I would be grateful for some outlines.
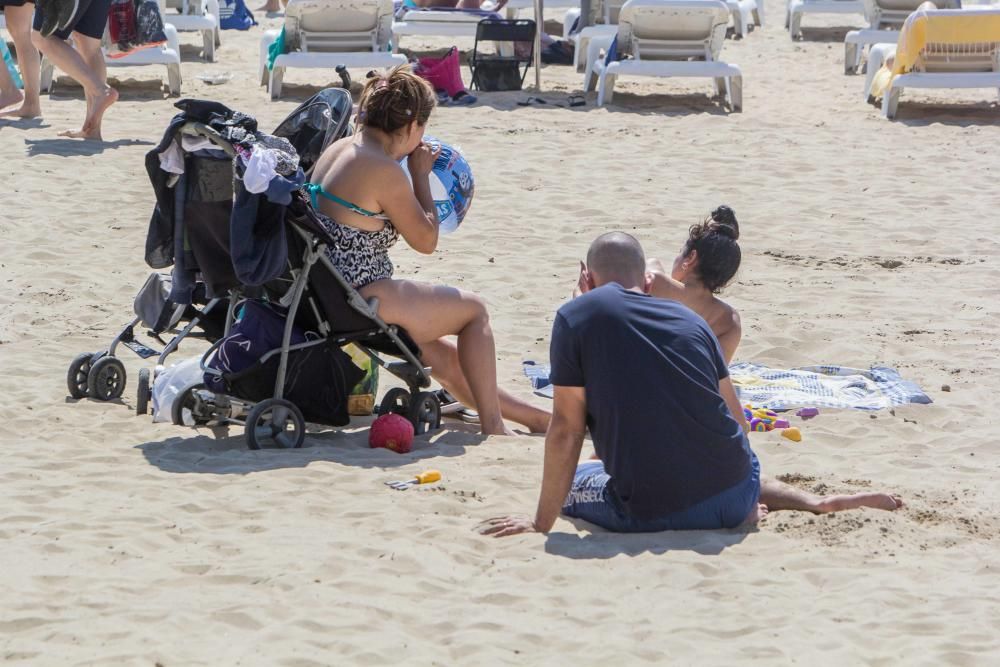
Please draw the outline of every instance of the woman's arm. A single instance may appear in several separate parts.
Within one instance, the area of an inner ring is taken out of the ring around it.
[[[400,166],[394,164],[387,167],[381,175],[379,202],[383,210],[407,243],[416,251],[425,254],[431,254],[436,248],[438,240],[439,224],[433,199],[431,195],[429,181],[430,167],[423,162],[429,159],[431,167],[436,153],[427,150],[432,157],[413,160],[419,149],[408,160],[413,187]]]

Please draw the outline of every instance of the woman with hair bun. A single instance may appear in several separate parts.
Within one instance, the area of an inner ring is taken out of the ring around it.
[[[404,65],[368,78],[359,101],[356,134],[332,143],[319,158],[306,188],[319,215],[336,244],[326,249],[332,262],[365,299],[377,298],[380,318],[405,329],[420,348],[422,361],[431,367],[433,377],[458,400],[478,411],[482,434],[510,434],[502,419],[506,418],[524,425],[533,432],[545,432],[550,414],[497,388],[495,343],[485,303],[478,296],[459,289],[394,278],[388,251],[400,237],[417,252],[431,255],[438,245],[439,223],[428,180],[439,151],[422,140],[436,97],[429,85]]]
[[[658,258],[647,261],[647,271],[652,278],[651,295],[679,301],[700,315],[708,324],[718,339],[726,362],[731,362],[741,339],[742,332],[739,312],[716,296],[733,278],[740,266],[739,226],[733,210],[725,205],[717,207],[706,220],[690,227],[688,237],[668,272]]]

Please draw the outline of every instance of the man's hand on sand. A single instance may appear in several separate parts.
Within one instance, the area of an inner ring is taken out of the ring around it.
[[[538,532],[531,518],[525,515],[509,515],[490,518],[483,523],[480,532],[483,535],[491,535],[494,537],[501,537],[531,532]]]

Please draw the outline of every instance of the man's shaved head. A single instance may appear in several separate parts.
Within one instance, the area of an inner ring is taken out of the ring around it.
[[[596,287],[612,281],[627,289],[642,288],[645,283],[646,262],[643,250],[638,240],[626,233],[617,231],[603,234],[593,241],[588,251],[586,263]]]

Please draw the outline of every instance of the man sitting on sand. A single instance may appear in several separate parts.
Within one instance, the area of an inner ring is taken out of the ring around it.
[[[794,509],[821,513],[865,506],[893,511],[902,505],[898,498],[881,492],[839,496],[816,496],[761,476],[759,462],[749,446],[742,411],[718,343],[705,321],[679,302],[650,296],[644,252],[636,239],[622,232],[601,235],[588,249],[584,295],[565,304],[556,315],[550,346],[554,408],[546,439],[542,487],[535,518],[508,516],[489,519],[483,532],[497,537],[532,531],[549,532],[560,511],[616,532],[734,528],[759,521],[770,510]],[[599,460],[578,464],[585,433],[589,427]]]
[[[101,45],[101,41],[107,22],[112,0],[78,0],[74,3],[41,3],[36,5],[31,39],[35,46],[59,68],[68,74],[83,87],[86,99],[86,115],[81,129],[60,132],[60,136],[100,140],[103,115],[118,98],[118,92],[107,84],[105,63]],[[65,17],[60,15],[66,6],[70,8]],[[72,35],[73,45],[65,41]],[[58,9],[60,16],[54,16]]]

